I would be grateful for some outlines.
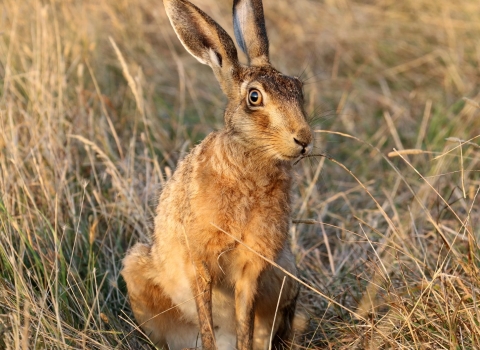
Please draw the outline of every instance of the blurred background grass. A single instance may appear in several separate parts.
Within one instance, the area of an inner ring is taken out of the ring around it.
[[[302,290],[300,305],[311,317],[308,333],[297,336],[296,343],[307,348],[354,349],[402,348],[411,349],[473,349],[480,345],[479,270],[480,209],[478,197],[480,186],[480,3],[476,0],[447,1],[338,0],[310,1],[263,0],[273,65],[286,74],[301,75],[305,81],[306,110],[315,119],[316,153],[327,154],[331,159],[320,157],[302,161],[297,166],[291,234],[302,280],[317,290]],[[209,67],[200,64],[182,48],[165,15],[162,1],[141,0],[51,1],[3,0],[0,9],[0,349],[148,349],[153,347],[135,327],[119,271],[125,251],[136,241],[148,241],[158,192],[183,155],[211,131],[221,127],[225,100]],[[212,16],[232,35],[231,1],[195,0],[195,4]],[[344,306],[331,304],[325,296]]]

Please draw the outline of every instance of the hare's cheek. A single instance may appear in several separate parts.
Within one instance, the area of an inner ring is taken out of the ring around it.
[[[255,123],[260,130],[263,131],[267,130],[269,129],[271,125],[270,120],[268,115],[262,113],[255,118]]]

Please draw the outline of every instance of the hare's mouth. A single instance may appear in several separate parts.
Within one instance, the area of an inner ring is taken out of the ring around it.
[[[282,156],[288,160],[295,161],[293,160],[298,160],[307,157],[310,153],[310,149],[304,149],[302,150],[296,150],[291,153],[286,154],[282,154]]]

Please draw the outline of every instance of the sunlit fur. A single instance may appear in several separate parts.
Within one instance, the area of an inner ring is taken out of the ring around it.
[[[206,349],[268,349],[271,334],[275,335],[273,346],[278,348],[292,337],[298,286],[291,278],[287,278],[281,296],[275,324],[273,324],[284,273],[268,264],[259,254],[276,262],[293,275],[297,274],[294,259],[288,244],[288,225],[290,213],[290,191],[292,179],[292,161],[309,152],[312,136],[303,108],[302,83],[296,78],[283,75],[268,64],[268,49],[257,50],[264,58],[256,59],[254,51],[248,53],[251,61],[264,63],[260,66],[243,66],[239,64],[233,44],[224,31],[204,13],[185,0],[165,0],[167,13],[181,41],[199,61],[210,65],[229,99],[225,112],[225,128],[209,135],[182,160],[162,191],[155,219],[155,227],[152,246],[137,244],[126,254],[122,274],[127,284],[130,301],[138,324],[157,345],[177,349],[201,346]],[[262,94],[262,104],[254,107],[248,103],[248,93],[253,87]],[[246,46],[255,36],[245,34]],[[253,1],[257,4],[247,8],[261,8],[261,1]],[[265,37],[259,45],[269,45]],[[251,17],[259,21],[258,15]]]

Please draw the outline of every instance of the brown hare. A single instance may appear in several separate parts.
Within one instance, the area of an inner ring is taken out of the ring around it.
[[[298,286],[293,279],[287,278],[281,294],[280,290],[285,273],[269,264],[256,253],[274,261],[292,274],[297,274],[294,259],[289,247],[288,235],[292,162],[310,152],[312,135],[303,106],[302,83],[298,78],[284,75],[270,65],[269,50],[261,0],[235,0],[233,6],[234,32],[238,44],[248,57],[249,65],[239,64],[235,46],[231,38],[216,22],[187,0],[164,0],[166,11],[175,32],[186,49],[201,62],[210,66],[228,99],[224,115],[225,128],[209,135],[184,158],[162,191],[156,213],[153,245],[136,244],[126,255],[122,272],[135,318],[143,330],[157,346],[174,349],[202,347],[206,349],[260,349],[279,348],[292,337]],[[275,335],[270,345],[271,334]]]

